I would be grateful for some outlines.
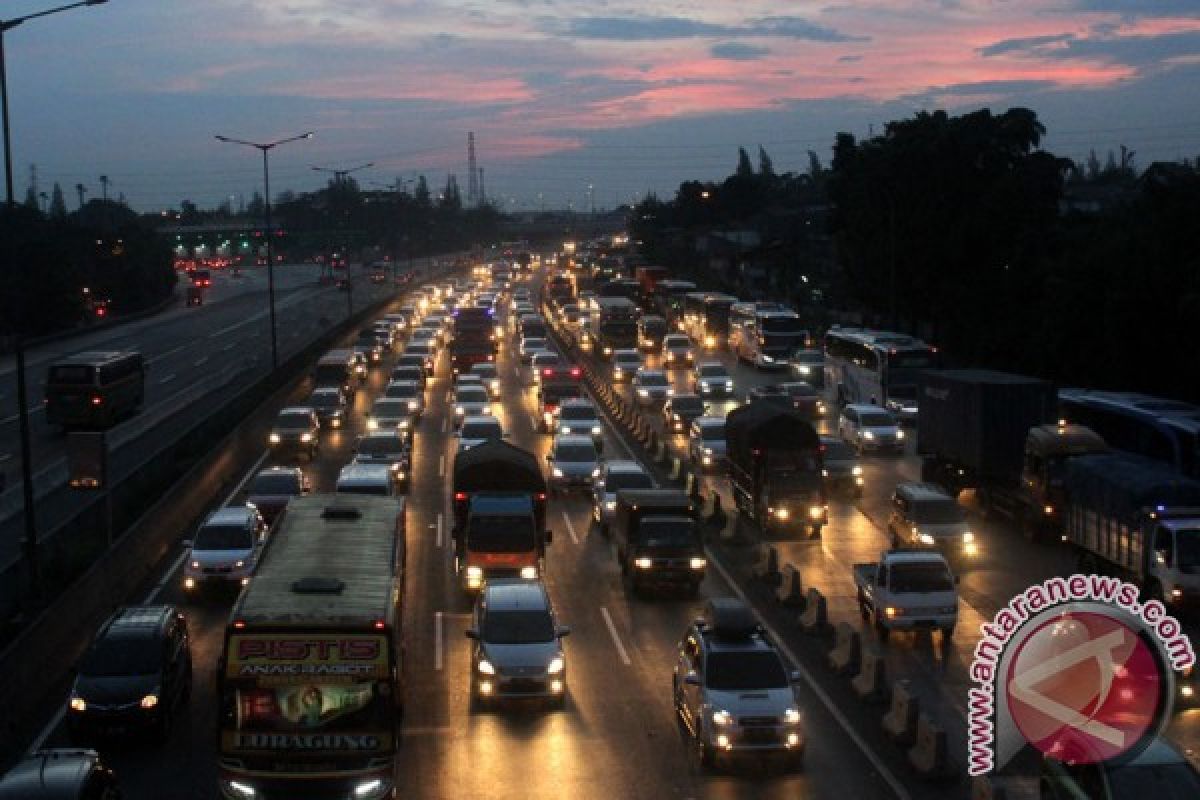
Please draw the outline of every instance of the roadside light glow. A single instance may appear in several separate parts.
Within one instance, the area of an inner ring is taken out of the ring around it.
[[[159,699],[157,695],[152,693],[153,694],[148,694],[141,698],[140,705],[142,709],[152,709],[158,705]]]
[[[702,570],[706,568],[706,559],[702,557],[694,557],[690,559],[689,565],[692,570]]]
[[[85,712],[87,707],[86,701],[82,698],[77,696],[71,696],[69,705],[71,710],[77,712]]]
[[[481,659],[476,667],[481,674],[491,675],[495,675],[495,668],[487,659]]]
[[[564,660],[561,656],[557,656],[549,662],[547,669],[547,673],[551,675],[561,674],[565,666]]]
[[[520,571],[520,577],[525,580],[536,580],[538,576],[538,571],[536,566],[523,566]]]
[[[640,557],[634,560],[635,567],[639,569],[649,569],[653,567],[653,563],[652,559],[644,557]]]

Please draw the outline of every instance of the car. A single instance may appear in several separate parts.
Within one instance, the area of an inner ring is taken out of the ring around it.
[[[857,449],[860,454],[869,451],[890,451],[896,453],[903,452],[905,435],[894,415],[882,407],[866,404],[849,404],[844,407],[839,415],[837,427],[838,435]]]
[[[763,402],[773,403],[785,409],[795,411],[807,419],[816,420],[825,414],[825,406],[815,389],[803,382],[789,382],[777,384],[755,386],[747,392],[746,403]]]
[[[698,394],[677,394],[667,400],[663,407],[664,423],[666,430],[671,433],[686,433],[694,419],[701,416],[708,410],[708,406]]]
[[[560,708],[564,705],[566,692],[566,658],[561,641],[571,630],[559,624],[543,582],[514,578],[489,579],[479,594],[466,635],[473,643],[471,650],[471,697],[474,706],[506,699],[538,699],[550,702]]]
[[[587,435],[592,437],[598,449],[602,448],[603,426],[595,405],[591,400],[584,398],[564,399],[558,410],[558,433],[563,434]]]
[[[855,497],[861,497],[865,483],[864,471],[857,453],[851,446],[839,438],[825,435],[820,437],[823,467],[822,472],[827,492],[839,491],[851,494]]]
[[[397,342],[394,329],[390,322],[384,320],[375,322],[370,328],[370,332],[374,335],[376,340],[385,351],[391,351],[396,346]]]
[[[526,366],[532,364],[533,353],[548,350],[548,344],[546,338],[536,337],[522,337],[518,350],[521,363]]]
[[[732,396],[734,392],[734,380],[722,363],[715,361],[704,361],[696,364],[693,372],[692,387],[695,393],[704,396]]]
[[[409,317],[403,313],[390,313],[384,315],[380,320],[390,324],[392,328],[394,336],[399,337],[409,326]]]
[[[1071,763],[1048,757],[1042,759],[1039,787],[1039,800],[1142,800],[1149,797],[1158,800],[1183,800],[1200,796],[1200,771],[1166,739],[1158,737],[1131,758],[1093,763]]]
[[[142,732],[150,735],[156,744],[165,744],[177,709],[186,703],[192,689],[192,664],[187,623],[182,613],[173,605],[136,605],[121,607],[103,623],[80,662],[70,691],[66,715],[68,729],[73,740],[82,741],[94,736],[106,739],[114,735]]]
[[[482,379],[476,374],[469,372],[455,374],[452,389],[457,389],[463,386],[471,385],[474,386],[485,387]]]
[[[663,316],[651,314],[643,316],[638,322],[638,331],[639,347],[643,350],[650,352],[656,352],[662,349],[665,336],[668,330],[667,321]]]
[[[821,350],[811,349],[800,349],[793,353],[790,359],[791,368],[794,375],[800,380],[817,389],[822,389],[825,385],[825,355]]]
[[[591,486],[593,481],[600,473],[600,456],[591,435],[557,434],[546,457],[549,466],[550,477],[547,482],[551,488],[564,491],[574,488]]]
[[[489,415],[493,413],[493,409],[489,393],[482,385],[472,384],[466,384],[454,390],[454,413],[455,427],[459,426],[466,417],[473,416]]]
[[[382,359],[384,347],[379,341],[374,331],[368,328],[366,331],[360,333],[353,346],[353,350],[357,353],[365,355],[370,365],[378,365]]]
[[[253,504],[221,508],[209,514],[198,528],[193,539],[183,541],[182,545],[187,552],[184,560],[183,586],[189,593],[222,587],[239,589],[248,582],[256,567],[266,541],[268,525],[263,515]]]
[[[726,454],[725,418],[717,416],[700,416],[693,420],[689,429],[688,446],[689,457],[695,465],[703,471],[720,468],[724,465]]]
[[[534,385],[540,385],[543,370],[563,366],[566,362],[558,353],[546,350],[534,352],[531,357],[530,364],[532,378]]]
[[[668,334],[663,337],[662,350],[662,359],[664,366],[674,369],[689,367],[694,363],[695,355],[690,339],[685,334]]]
[[[7,774],[0,778],[0,800],[119,800],[122,796],[118,782],[112,771],[103,763],[99,754],[94,750],[78,748],[46,748],[24,755]]]
[[[777,648],[746,605],[735,598],[713,598],[707,604],[704,616],[691,624],[678,645],[672,682],[674,709],[694,744],[701,768],[716,766],[719,759],[776,757],[787,761],[792,768],[800,766],[807,741],[793,687],[800,675],[787,669]]]
[[[499,400],[501,392],[501,383],[496,365],[492,362],[486,362],[473,365],[470,370],[469,374],[477,375],[487,388],[490,396],[494,400]]]
[[[611,358],[612,370],[612,380],[617,383],[631,381],[634,375],[642,366],[643,362],[640,352],[634,349],[618,349],[613,351]]]
[[[577,326],[582,317],[582,313],[576,304],[567,304],[562,309],[560,313],[560,317],[564,325],[571,327]]]
[[[335,429],[341,428],[346,420],[348,404],[345,395],[339,387],[320,387],[313,391],[305,403],[315,410],[320,426]]]
[[[644,367],[637,370],[631,382],[638,404],[644,406],[649,406],[663,402],[668,398],[674,395],[674,390],[670,383],[667,373],[661,370],[651,370]]]
[[[406,345],[402,354],[396,364],[405,363],[414,363],[411,361],[405,361],[403,359],[420,358],[419,364],[424,367],[428,374],[434,373],[436,358],[436,352],[428,340],[425,342],[411,342]]]
[[[391,381],[413,381],[417,383],[423,392],[427,388],[428,374],[423,365],[410,363],[408,364],[399,364],[393,368],[390,378]]]
[[[433,318],[433,314],[422,320],[421,326],[412,331],[408,342],[409,346],[416,344],[422,345],[431,351],[436,349],[439,343],[440,325],[436,325],[432,324]]]
[[[310,492],[310,484],[303,471],[298,467],[274,466],[258,471],[247,486],[247,503],[257,508],[268,526],[272,525],[277,518],[282,514],[291,498],[306,495]]]
[[[407,400],[382,397],[375,400],[366,416],[367,429],[371,431],[380,430],[397,430],[405,432],[410,438],[415,427],[416,417],[409,409],[409,404]]]
[[[954,497],[935,484],[915,482],[900,482],[892,496],[887,528],[893,547],[933,547],[938,549],[952,562],[977,557],[979,553],[978,545],[963,508]]]
[[[335,494],[358,494],[387,497],[394,497],[399,490],[396,474],[387,464],[372,464],[352,463],[341,467],[335,486]]]
[[[653,480],[640,463],[632,460],[612,460],[601,465],[600,473],[593,484],[592,510],[593,518],[600,526],[601,533],[607,533],[608,527],[613,521],[617,504],[616,500],[617,492],[621,490],[654,488]]]
[[[409,482],[411,453],[407,435],[404,431],[394,430],[377,430],[358,436],[351,464],[368,465],[385,465],[392,471],[392,477],[401,491],[406,490]]]
[[[304,452],[311,462],[318,453],[318,440],[320,425],[316,411],[310,407],[295,406],[282,409],[277,416],[268,437],[269,447],[273,455],[278,456]]]
[[[461,452],[470,448],[488,441],[508,438],[499,419],[491,415],[480,415],[466,417],[455,435],[459,438],[457,451]]]
[[[420,384],[412,380],[391,380],[384,389],[383,398],[401,400],[407,404],[408,411],[415,418],[419,418],[424,412],[424,392]]]

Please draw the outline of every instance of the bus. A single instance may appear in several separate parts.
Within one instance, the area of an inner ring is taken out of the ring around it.
[[[706,350],[714,350],[724,345],[727,341],[729,330],[729,315],[731,307],[738,302],[737,298],[724,294],[709,292],[692,292],[684,295],[684,305],[683,328],[695,342]]]
[[[696,284],[690,281],[669,279],[657,281],[655,288],[655,304],[659,313],[667,319],[670,324],[677,325],[681,322],[684,314],[683,304],[685,295],[697,290]]]
[[[144,400],[146,365],[141,352],[119,351],[87,351],[68,356],[50,365],[47,374],[44,398],[46,417],[49,424],[72,427],[109,428],[125,416],[141,409]]]
[[[1179,473],[1191,478],[1200,478],[1200,407],[1179,401],[1131,392],[1098,391],[1071,388],[1059,390],[1058,397],[1061,417],[1071,423],[1078,423],[1093,430],[1115,449],[1163,462]]]
[[[750,362],[762,369],[788,369],[789,357],[797,350],[805,347],[809,342],[809,333],[803,326],[797,313],[779,303],[758,302],[754,303],[737,303],[730,308],[729,323],[729,346],[739,360]]]
[[[834,389],[839,405],[859,403],[885,406],[904,422],[915,421],[917,414],[917,387],[921,371],[938,366],[937,348],[906,334],[866,329],[833,327],[826,335],[824,341],[828,382]]]
[[[219,793],[226,800],[284,797],[384,798],[393,796],[395,760],[404,693],[402,613],[405,552],[404,503],[393,496],[356,495],[314,495],[293,498],[276,530],[269,537],[261,563],[232,608],[217,665]]]
[[[598,310],[595,316],[596,326],[595,338],[602,354],[607,358],[617,349],[638,348],[638,328],[639,312],[635,302],[626,297],[608,297],[596,298]]]

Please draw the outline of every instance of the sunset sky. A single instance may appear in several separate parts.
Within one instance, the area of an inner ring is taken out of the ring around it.
[[[1049,129],[1046,148],[1074,158],[1128,144],[1140,163],[1200,155],[1200,0],[842,0],[771,2],[760,0],[591,0],[111,0],[108,4],[29,22],[5,34],[17,188],[23,196],[33,162],[43,191],[60,181],[73,209],[77,182],[98,196],[100,173],[139,210],[175,206],[186,197],[206,207],[261,187],[261,163],[253,151],[215,142],[214,133],[262,141],[314,130],[314,139],[282,147],[272,158],[272,190],[317,188],[324,180],[311,165],[346,168],[371,160],[376,166],[357,175],[367,187],[424,172],[436,191],[453,171],[466,192],[466,132],[474,131],[488,192],[507,208],[586,207],[591,183],[598,207],[611,207],[652,190],[669,197],[682,179],[721,179],[734,168],[737,147],[766,147],[779,171],[804,169],[809,148],[825,159],[838,130],[862,135],[918,110],[1031,107]],[[0,15],[10,18],[57,5],[43,0],[2,0]]]

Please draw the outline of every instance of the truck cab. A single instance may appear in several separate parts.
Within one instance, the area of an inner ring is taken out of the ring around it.
[[[956,586],[958,581],[945,558],[934,550],[896,548],[882,553],[879,562],[855,564],[853,568],[859,606],[863,619],[872,623],[881,639],[886,641],[893,630],[940,630],[945,641],[953,636],[957,620],[958,595]]]
[[[637,593],[651,587],[668,587],[681,588],[691,597],[697,596],[707,565],[701,533],[696,521],[696,508],[685,492],[667,489],[618,490],[613,523],[611,527],[623,575]]]
[[[527,495],[500,493],[479,492],[471,496],[467,504],[465,525],[455,534],[456,564],[463,590],[476,593],[488,579],[517,577],[527,580],[536,580],[541,576],[544,566],[545,547],[553,537],[549,530],[541,530],[535,499]]]

